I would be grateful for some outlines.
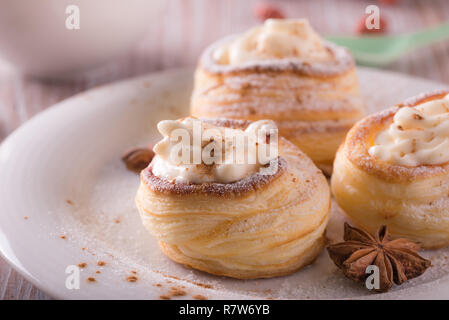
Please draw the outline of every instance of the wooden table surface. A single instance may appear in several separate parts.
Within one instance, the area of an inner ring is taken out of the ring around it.
[[[254,7],[262,1],[256,0],[167,0],[157,22],[152,20],[146,37],[127,54],[85,74],[80,80],[70,82],[42,81],[19,74],[0,61],[0,141],[24,122],[39,112],[59,101],[95,86],[122,79],[160,70],[195,64],[200,52],[211,42],[225,35],[243,31],[260,22],[254,14]],[[307,1],[282,0],[268,2],[280,8],[289,18],[306,17],[320,34],[353,34],[358,20],[363,16],[366,6],[376,2],[359,0],[319,0]],[[389,33],[397,33],[412,31],[449,20],[449,1],[443,0],[402,0],[398,6],[381,6],[381,16],[387,20]],[[409,54],[396,63],[390,65],[387,69],[412,75],[449,83],[449,40]],[[0,258],[0,299],[47,299],[51,298],[28,282]]]

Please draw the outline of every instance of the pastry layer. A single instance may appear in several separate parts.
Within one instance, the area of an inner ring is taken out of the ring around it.
[[[284,59],[261,61],[244,64],[240,66],[220,65],[214,62],[212,53],[222,42],[220,41],[208,47],[200,60],[195,76],[195,85],[191,100],[191,112],[193,116],[214,118],[219,117],[254,120],[269,119],[276,121],[280,134],[291,140],[305,152],[319,166],[331,166],[336,151],[344,136],[351,126],[363,116],[364,111],[352,57],[346,50],[329,43],[324,44],[334,58],[327,62],[309,64],[298,59]]]
[[[394,115],[402,106],[414,106],[433,99],[438,99],[444,96],[448,92],[439,92],[413,98],[388,110],[369,116],[358,123],[349,131],[344,143],[338,151],[334,164],[334,173],[331,180],[332,192],[339,205],[345,212],[352,222],[373,233],[380,225],[387,225],[392,236],[399,237],[405,237],[418,242],[425,248],[436,248],[449,245],[449,163],[438,165],[423,165],[412,167],[408,166],[394,165],[377,159],[369,154],[368,150],[374,143],[376,135],[391,123]]]
[[[325,239],[324,234],[327,223],[330,203],[330,194],[326,179],[307,156],[291,143],[281,137],[279,141],[280,151],[279,167],[274,175],[255,174],[245,179],[230,184],[205,183],[200,185],[172,183],[160,179],[152,174],[151,165],[141,173],[141,185],[135,198],[144,226],[159,240],[161,248],[166,255],[178,262],[210,273],[245,279],[277,276],[292,272],[313,261],[324,245]],[[222,120],[218,123],[236,126],[246,126],[248,121],[228,121]]]

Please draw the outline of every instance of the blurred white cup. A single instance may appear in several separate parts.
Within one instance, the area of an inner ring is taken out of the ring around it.
[[[0,57],[22,72],[35,76],[49,78],[66,78],[92,67],[97,66],[111,58],[127,51],[141,38],[154,22],[154,18],[160,13],[160,7],[164,0],[30,0],[0,0]],[[66,19],[71,15],[65,11],[68,5],[75,5],[79,8],[80,28],[71,30],[66,27]]]

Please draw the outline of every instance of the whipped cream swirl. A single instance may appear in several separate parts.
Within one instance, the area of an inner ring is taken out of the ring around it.
[[[449,161],[449,94],[443,98],[430,101],[421,104],[415,107],[403,107],[397,112],[388,128],[380,132],[375,139],[374,145],[369,150],[369,154],[381,160],[398,165],[408,166],[431,165],[439,165]]]
[[[272,162],[277,161],[278,154],[277,143],[277,128],[274,122],[269,120],[262,120],[251,123],[245,130],[218,127],[194,118],[189,117],[182,120],[165,120],[158,123],[158,130],[164,137],[153,149],[156,155],[152,162],[152,171],[154,175],[173,182],[193,183],[198,184],[208,182],[229,183],[240,180],[258,172],[269,172],[268,168],[273,169]]]
[[[320,37],[311,27],[306,19],[267,19],[262,26],[256,27],[251,29],[234,40],[216,49],[213,55],[216,62],[220,64],[237,65],[260,60],[298,58],[306,62],[323,62],[331,59],[331,55],[324,46]]]

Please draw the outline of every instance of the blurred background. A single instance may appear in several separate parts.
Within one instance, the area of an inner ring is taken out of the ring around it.
[[[449,0],[308,0],[264,0],[131,0],[125,1],[107,0],[42,0],[33,2],[22,0],[0,0],[0,141],[26,120],[55,103],[75,94],[96,86],[126,78],[166,69],[195,65],[200,54],[207,45],[225,35],[244,31],[269,17],[308,18],[315,30],[323,36],[391,36],[418,31],[443,24],[449,20]],[[449,84],[449,40],[440,39],[435,43],[402,55],[397,61],[378,67]],[[44,299],[48,297],[30,284],[15,272],[0,258],[0,299]],[[363,27],[366,7],[372,4],[379,5],[382,22],[380,30],[373,35],[367,35]],[[64,11],[68,4],[80,5],[80,30],[67,30],[64,25],[67,15]]]

